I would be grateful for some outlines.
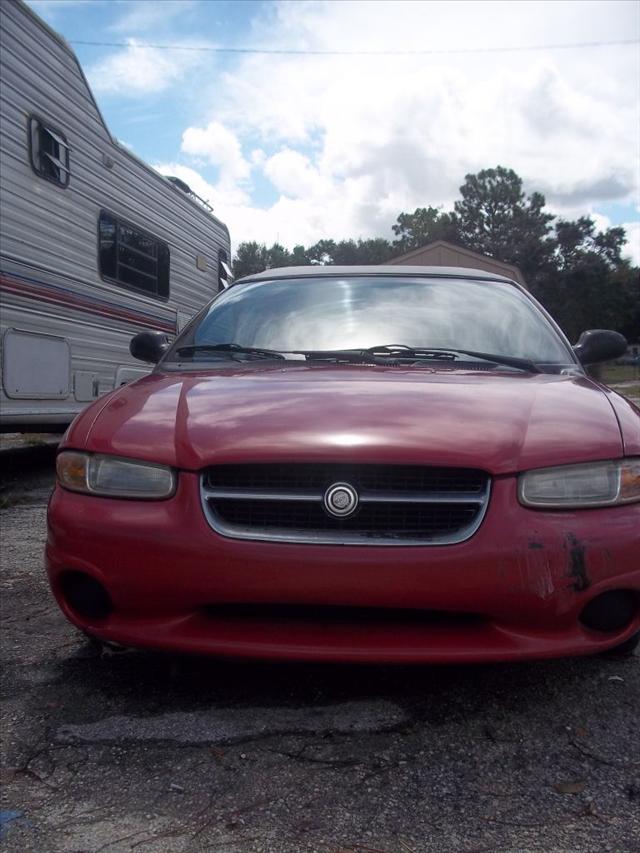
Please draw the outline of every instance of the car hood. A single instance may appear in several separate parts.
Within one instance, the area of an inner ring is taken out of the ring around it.
[[[75,421],[65,439],[66,446],[148,460],[192,470],[214,463],[288,461],[357,461],[478,467],[496,474],[567,463],[619,457],[624,453],[618,421],[605,393],[587,377],[501,372],[449,371],[425,368],[324,365],[258,365],[254,363],[196,372],[156,372],[99,400]]]

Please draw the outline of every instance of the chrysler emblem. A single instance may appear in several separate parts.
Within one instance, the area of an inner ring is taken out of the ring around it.
[[[324,498],[324,505],[327,512],[335,517],[344,518],[351,515],[356,509],[358,505],[358,495],[355,489],[351,485],[344,483],[336,483],[329,487],[325,493]]]

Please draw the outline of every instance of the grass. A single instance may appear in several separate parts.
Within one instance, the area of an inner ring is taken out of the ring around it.
[[[599,381],[608,386],[620,394],[630,399],[636,406],[640,405],[640,366],[636,365],[622,365],[610,363],[602,365],[594,365],[593,369],[587,372]]]
[[[634,400],[637,404],[640,399],[640,382],[629,385],[619,386],[618,387],[612,386],[616,390],[620,393],[629,398]]]
[[[24,434],[23,440],[25,445],[34,447],[43,446],[47,443],[41,434],[33,433],[35,434]]]
[[[605,364],[600,369],[600,376],[603,383],[609,385],[614,385],[625,382],[640,382],[640,367],[632,365]]]

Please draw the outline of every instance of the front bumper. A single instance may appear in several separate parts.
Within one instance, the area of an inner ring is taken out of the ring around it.
[[[197,474],[181,473],[176,495],[168,501],[146,502],[89,497],[56,488],[50,503],[46,559],[52,590],[66,616],[83,631],[120,644],[224,656],[355,661],[450,663],[529,659],[595,653],[618,645],[640,629],[640,606],[623,629],[607,633],[587,630],[578,619],[589,600],[608,590],[632,590],[640,605],[640,504],[569,512],[543,512],[526,509],[517,502],[515,477],[496,477],[487,515],[473,538],[457,545],[380,547],[282,544],[229,539],[216,534],[204,520]],[[114,610],[103,618],[87,618],[71,607],[63,590],[65,571],[85,572],[107,588]],[[252,616],[238,618],[225,604],[255,604]],[[370,620],[348,619],[353,612],[372,614]],[[398,609],[412,613],[406,623],[396,617]],[[332,617],[338,607],[345,616],[337,620]],[[430,618],[434,611],[445,612],[441,619]],[[424,609],[424,623],[413,617]],[[388,621],[384,614],[393,610],[396,618]]]

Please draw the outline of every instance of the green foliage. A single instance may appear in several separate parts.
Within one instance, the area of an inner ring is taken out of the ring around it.
[[[398,255],[439,240],[443,240],[454,243],[460,243],[457,225],[454,215],[447,213],[442,213],[440,209],[430,206],[426,208],[417,208],[413,214],[401,213],[392,228],[397,239],[393,242]]]
[[[552,233],[553,214],[544,213],[545,198],[539,193],[532,193],[528,198],[524,193],[521,178],[512,170],[499,166],[494,169],[483,170],[475,175],[469,173],[460,189],[462,199],[454,204],[454,219],[460,243],[471,250],[518,266],[527,280],[534,278],[550,264],[555,248],[555,243]]]
[[[256,242],[243,242],[238,247],[233,262],[233,269],[234,277],[237,278],[260,272],[267,268],[267,251],[265,246]]]
[[[284,247],[278,243],[274,243],[267,253],[267,268],[278,268],[292,265],[291,262],[291,253]]]
[[[383,238],[374,238],[366,240],[346,240],[337,242],[333,240],[321,240],[308,248],[297,244],[291,252],[279,244],[274,244],[269,248],[264,245],[253,242],[247,242],[239,244],[233,264],[234,276],[237,278],[265,270],[280,267],[312,265],[361,265],[385,263],[397,253],[391,243]]]
[[[233,264],[233,272],[236,279],[268,269],[309,264],[309,257],[303,246],[296,246],[291,253],[279,243],[274,243],[269,249],[266,245],[253,242],[245,242],[238,245]]]
[[[640,334],[640,287],[637,268],[633,268],[620,256],[625,242],[625,230],[617,226],[599,233],[595,233],[595,224],[590,217],[581,217],[574,221],[559,220],[554,226],[555,250],[552,265],[532,279],[532,291],[556,319],[570,339],[575,342],[583,330],[591,328],[610,328],[621,332],[632,342],[637,342]]]
[[[308,257],[304,246],[300,245],[295,245],[290,257],[291,265],[296,266],[303,266],[309,263]]]
[[[381,264],[386,263],[398,254],[393,245],[383,238],[372,238],[374,239],[358,240],[359,263],[364,265],[369,264]]]
[[[394,257],[437,240],[444,240],[519,267],[531,291],[543,304],[573,341],[587,328],[610,328],[622,332],[633,343],[640,339],[640,282],[637,268],[633,268],[620,256],[626,241],[625,229],[616,226],[597,233],[594,221],[587,215],[572,221],[557,218],[545,210],[545,197],[539,192],[525,193],[522,179],[511,168],[497,167],[466,175],[453,211],[447,212],[432,206],[419,207],[412,213],[401,212],[392,228],[395,238],[392,242],[383,238],[339,240],[323,239],[308,248],[297,244],[291,252],[277,243],[270,247],[253,242],[239,244],[234,262],[234,273],[237,278],[269,268],[297,265],[360,265],[385,263]]]
[[[603,328],[611,328],[621,332],[630,343],[640,343],[640,269],[631,267],[629,263],[624,263],[610,273],[600,289],[600,302],[607,302],[605,318],[609,325],[603,324]],[[600,322],[599,317],[595,317],[596,322]],[[608,229],[619,231],[624,229]]]
[[[330,239],[323,239],[307,249],[307,254],[310,264],[322,265],[333,264],[337,246],[335,241]]]

